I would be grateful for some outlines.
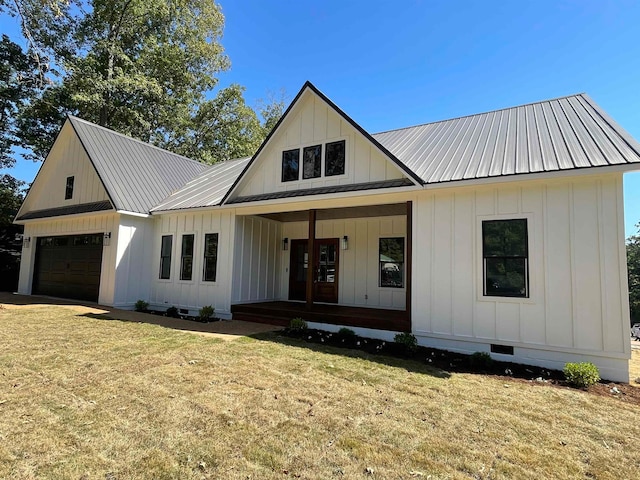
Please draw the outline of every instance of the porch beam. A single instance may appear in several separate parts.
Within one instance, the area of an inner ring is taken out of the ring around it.
[[[406,231],[407,243],[405,264],[406,278],[406,286],[405,290],[406,294],[406,305],[405,309],[408,320],[411,322],[411,307],[412,285],[412,201],[406,201]]]
[[[316,209],[310,209],[308,219],[308,263],[306,289],[306,305],[309,310],[313,306],[314,287],[315,261],[314,257],[315,251],[316,221]]]

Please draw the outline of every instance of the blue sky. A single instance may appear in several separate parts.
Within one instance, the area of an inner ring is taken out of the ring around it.
[[[251,106],[269,93],[284,90],[290,101],[307,79],[311,81],[368,131],[375,132],[491,110],[585,91],[635,138],[640,138],[640,2],[623,0],[489,1],[281,1],[275,2],[234,0],[221,2],[226,21],[223,43],[233,67],[221,77],[221,86],[234,82],[246,86],[246,99]],[[625,231],[628,236],[638,230],[633,226],[640,221],[640,173],[625,173]],[[12,174],[30,182],[39,166],[20,161]],[[0,31],[13,33],[16,28],[3,17]]]

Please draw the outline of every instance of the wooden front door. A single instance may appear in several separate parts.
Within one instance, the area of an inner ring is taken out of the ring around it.
[[[314,264],[313,268],[314,290],[314,302],[338,303],[339,243],[338,239],[316,239],[314,246]],[[306,284],[308,265],[308,240],[291,240],[289,287],[289,300],[306,301]]]
[[[338,283],[339,261],[339,243],[338,239],[316,239],[314,246],[314,301],[330,303],[338,303]]]

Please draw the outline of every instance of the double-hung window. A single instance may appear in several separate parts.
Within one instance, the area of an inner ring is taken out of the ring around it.
[[[218,233],[214,233],[210,234],[205,234],[204,251],[204,264],[203,281],[216,282],[217,266],[218,238]]]
[[[170,279],[171,267],[172,241],[172,235],[164,235],[161,239],[161,251],[160,266],[160,270],[159,279]]]
[[[528,238],[527,219],[512,219],[508,220],[488,220],[482,222],[483,277],[485,296],[516,297],[529,297],[528,246]]]
[[[68,199],[72,199],[73,195],[74,183],[74,176],[70,176],[66,178],[65,196],[65,200]]]
[[[182,236],[181,261],[181,267],[180,280],[192,280],[193,263],[194,241],[194,234],[186,234]]]

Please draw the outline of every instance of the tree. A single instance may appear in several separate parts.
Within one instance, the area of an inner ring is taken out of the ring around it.
[[[640,321],[640,222],[637,226],[639,229],[638,234],[628,238],[626,245],[628,270],[629,292],[630,309],[632,321]]]

